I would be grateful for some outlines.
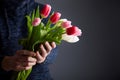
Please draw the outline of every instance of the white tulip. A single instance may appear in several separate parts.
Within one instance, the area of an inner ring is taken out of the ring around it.
[[[76,36],[64,34],[62,36],[62,40],[63,40],[70,43],[74,43],[79,41],[79,38]]]
[[[62,19],[58,20],[63,22],[68,20],[64,18],[65,19]]]

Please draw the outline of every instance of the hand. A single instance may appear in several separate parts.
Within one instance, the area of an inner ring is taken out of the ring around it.
[[[34,66],[36,64],[37,60],[38,59],[34,58],[36,55],[37,54],[31,51],[23,50],[18,50],[14,56],[7,56],[3,59],[2,64],[2,68],[7,71],[13,70],[16,71],[27,70],[31,68],[33,67],[31,66]]]
[[[49,56],[49,54],[53,48],[57,47],[56,46],[55,42],[49,43],[50,42],[45,42],[45,44],[41,44],[40,47],[41,51],[40,54],[38,50],[36,53],[37,63],[41,63],[44,62],[47,56],[48,54]]]
[[[18,50],[14,56],[7,56],[3,59],[2,64],[2,68],[7,71],[13,70],[16,71],[27,70],[33,67],[36,63],[40,63],[44,62],[47,56],[51,51],[52,49],[56,47],[56,46],[55,42],[50,43],[46,42],[43,46],[43,44],[40,45],[41,53],[40,53],[37,51],[36,53],[31,51],[23,50]]]

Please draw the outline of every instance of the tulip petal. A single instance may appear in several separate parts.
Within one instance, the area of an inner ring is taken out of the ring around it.
[[[43,7],[43,8],[40,13],[41,13],[42,18],[47,18],[50,13],[51,9],[51,5],[47,4]]]
[[[80,30],[77,26],[73,26],[68,28],[67,29],[66,31],[68,35],[81,36],[82,33],[81,28]]]
[[[54,24],[58,21],[59,21],[60,17],[61,17],[61,13],[57,12],[56,12],[50,17],[50,21],[53,25]]]
[[[33,26],[37,26],[41,23],[41,19],[39,18],[35,18],[32,23]]]
[[[61,26],[64,28],[67,28],[72,27],[71,22],[72,21],[66,21],[62,22]]]
[[[70,43],[74,43],[79,41],[79,38],[76,36],[64,34],[62,36],[62,40],[63,40]]]
[[[65,18],[63,19],[58,20],[64,22],[68,20]]]

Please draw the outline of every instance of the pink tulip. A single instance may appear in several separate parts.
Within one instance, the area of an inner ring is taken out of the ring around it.
[[[50,17],[50,21],[53,25],[54,24],[60,19],[61,15],[61,13],[57,12],[56,12]]]
[[[38,26],[40,24],[41,20],[40,18],[35,18],[32,23],[33,26]]]
[[[48,4],[46,4],[43,8],[40,13],[42,17],[43,18],[49,17],[47,16],[50,14],[51,10],[51,6]]]
[[[71,23],[71,21],[66,21],[62,22],[61,26],[65,28],[68,28],[72,26]]]
[[[66,31],[68,35],[81,36],[82,32],[78,27],[74,26],[67,28]]]

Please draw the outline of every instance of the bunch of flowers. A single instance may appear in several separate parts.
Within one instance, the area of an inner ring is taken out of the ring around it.
[[[51,6],[48,4],[44,5],[44,6],[40,12],[39,10],[39,6],[29,15],[26,16],[27,20],[28,34],[29,35],[25,38],[20,40],[19,42],[24,48],[28,50],[35,51],[39,49],[38,46],[38,45],[47,41],[50,42],[54,42],[59,45],[60,44],[62,40],[72,43],[79,41],[79,37],[77,36],[81,36],[82,32],[81,33],[81,29],[78,28],[78,27],[71,24],[71,21],[70,21],[66,19],[61,19],[61,13],[57,12],[53,12],[50,16],[51,8]],[[17,76],[16,80],[26,80],[26,79],[30,73],[32,69],[28,70],[24,70],[19,72]],[[48,18],[48,20],[46,24],[41,21],[45,18]]]

